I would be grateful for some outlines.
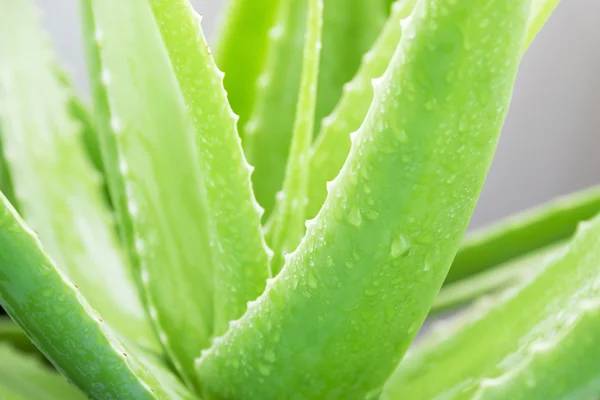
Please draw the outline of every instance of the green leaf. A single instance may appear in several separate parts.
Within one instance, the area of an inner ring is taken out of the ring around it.
[[[57,369],[88,396],[96,400],[118,398],[155,399],[193,399],[171,376],[147,372],[146,362],[141,363],[135,354],[117,339],[112,330],[90,306],[78,289],[57,267],[43,249],[35,233],[28,228],[4,197],[0,195],[0,304],[14,321],[20,325],[31,340]],[[20,8],[25,2],[18,2]]]
[[[270,215],[275,204],[275,195],[281,188],[290,145],[300,84],[303,51],[304,35],[306,25],[307,1],[280,0],[273,27],[269,32],[265,65],[256,83],[256,96],[250,118],[243,128],[244,148],[251,163],[255,168],[252,178],[254,190],[258,201],[265,210],[265,218]]]
[[[275,209],[266,228],[266,236],[269,243],[274,252],[271,268],[274,275],[278,273],[284,262],[284,256],[295,249],[304,235],[304,226],[306,219],[305,209],[307,201],[309,151],[311,147],[317,96],[317,90],[321,44],[321,37],[323,18],[323,5],[321,0],[311,0],[309,4],[309,13],[307,23],[307,32],[305,41],[303,69],[295,123],[289,159],[286,168],[283,190],[278,196]]]
[[[16,206],[16,202],[14,192],[12,181],[9,170],[4,155],[4,151],[2,143],[2,122],[0,119],[0,190],[11,203]]]
[[[392,6],[392,13],[380,36],[371,50],[363,57],[363,61],[355,77],[347,84],[341,97],[332,114],[324,119],[320,132],[312,150],[310,169],[309,202],[307,208],[309,217],[314,217],[320,209],[327,194],[326,183],[336,177],[348,155],[350,148],[350,133],[359,129],[373,100],[373,92],[370,82],[382,75],[388,65],[401,36],[402,29],[398,22],[412,10],[416,0],[399,0]],[[557,0],[534,0],[530,14],[527,38],[524,49],[526,49],[548,18]]]
[[[443,286],[435,301],[429,314],[430,316],[463,306],[484,296],[507,290],[527,281],[540,270],[541,261],[560,250],[565,246],[561,243],[533,251],[525,255],[497,266],[491,269]]]
[[[185,103],[149,3],[145,0],[82,0],[86,44],[98,125],[98,133],[109,187],[119,223],[144,300],[161,342],[176,367],[188,384],[194,383],[193,360],[207,345],[213,329],[213,271],[207,202],[202,173],[197,157],[194,127],[185,107]]]
[[[529,22],[529,31],[525,43],[527,48],[542,28],[558,4],[560,0],[532,0]]]
[[[246,309],[246,303],[257,298],[263,292],[269,273],[269,256],[261,230],[262,210],[255,200],[251,182],[251,169],[244,156],[236,126],[237,118],[230,109],[223,86],[222,75],[212,59],[199,24],[199,19],[187,0],[149,0],[169,56],[187,109],[193,120],[200,168],[204,177],[211,222],[211,245],[215,250],[214,280],[215,334],[221,334],[226,331],[229,321],[239,318]]]
[[[81,134],[81,139],[94,166],[97,170],[103,173],[104,169],[102,163],[102,158],[96,130],[94,122],[88,106],[77,94],[67,73],[62,68],[56,68],[56,72],[59,80],[63,83],[65,89],[68,93],[69,99],[69,109],[71,117],[80,124]]]
[[[362,57],[371,47],[378,36],[389,15],[388,0],[324,0],[324,28],[322,37],[323,47],[320,64],[318,88],[318,97],[315,121],[317,132],[323,118],[330,114],[340,98],[344,85],[352,79],[360,66]]]
[[[534,280],[485,314],[474,319],[455,334],[447,337],[435,346],[431,346],[418,350],[401,365],[387,385],[382,399],[413,398],[432,398],[442,394],[453,399],[574,399],[592,399],[600,390],[597,363],[600,347],[596,338],[600,334],[598,288],[600,284],[597,268],[600,255],[600,217],[582,225],[575,237],[563,251],[545,263],[543,270]]]
[[[8,345],[0,343],[0,395],[3,400],[83,400],[87,398],[74,387],[69,384],[64,378],[52,371],[42,364],[38,358],[18,351]]]
[[[100,180],[88,159],[80,140],[80,126],[71,117],[69,111],[70,96],[54,71],[55,60],[42,30],[38,16],[30,0],[15,2],[5,0],[0,3],[0,57],[3,61],[0,67],[0,119],[2,123],[2,138],[4,154],[22,215],[38,234],[49,252],[72,281],[76,283],[91,305],[120,333],[146,347],[157,347],[156,339],[142,307],[112,223],[112,219],[104,199]]]
[[[380,386],[398,364],[429,310],[456,253],[489,168],[510,99],[525,35],[528,3],[521,0],[466,1],[428,0],[419,2],[410,18],[404,21],[406,34],[383,78],[375,82],[375,101],[364,124],[354,137],[351,153],[339,176],[329,186],[329,195],[318,217],[310,223],[305,238],[258,300],[197,361],[198,374],[208,393],[225,398],[263,399],[284,397],[291,393],[300,398],[360,398]]]
[[[281,189],[290,148],[301,76],[304,35],[308,1],[280,0],[280,5],[273,26],[268,35],[267,54],[263,71],[257,81],[254,105],[251,116],[244,128],[244,146],[251,163],[256,169],[253,176],[253,182],[258,201],[265,209],[265,216],[269,216],[275,205],[275,195]],[[316,126],[320,125],[320,116],[328,113],[339,97],[343,85],[356,72],[362,55],[371,45],[385,20],[386,10],[378,0],[373,4],[373,0],[324,0],[323,55],[320,64],[320,74],[317,99]]]
[[[225,73],[224,85],[233,111],[240,116],[239,124],[241,137],[245,137],[243,129],[253,109],[258,78],[264,67],[268,45],[268,33],[274,22],[276,13],[281,0],[230,0],[225,18],[216,52],[216,62]]]
[[[595,187],[577,193],[561,197],[549,203],[521,213],[502,220],[491,226],[474,232],[467,236],[456,256],[445,282],[446,284],[458,281],[538,249],[557,243],[570,237],[574,232],[579,222],[590,218],[600,212],[600,187]]]
[[[312,218],[316,216],[327,195],[326,182],[333,180],[340,170],[349,153],[350,145],[349,133],[358,130],[365,118],[373,100],[374,91],[371,82],[373,78],[381,77],[388,66],[401,37],[402,28],[400,21],[408,16],[414,7],[416,0],[399,0],[394,4],[391,14],[374,46],[364,57],[357,74],[345,87],[340,99],[332,114],[323,120],[320,131],[311,151],[308,194],[307,217]]]

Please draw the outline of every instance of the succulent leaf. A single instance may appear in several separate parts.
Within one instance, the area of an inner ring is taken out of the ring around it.
[[[171,376],[147,372],[147,362],[141,363],[136,356],[136,352],[121,343],[109,325],[92,309],[79,290],[57,267],[41,246],[36,234],[28,228],[5,198],[0,195],[0,304],[14,321],[19,324],[33,343],[63,375],[92,399],[128,398],[143,399],[194,399]],[[25,2],[19,2],[19,7]]]
[[[218,65],[225,73],[224,83],[232,109],[240,117],[239,122],[240,135],[243,139],[245,125],[253,109],[258,78],[264,68],[268,45],[268,40],[269,31],[274,23],[276,14],[281,0],[229,0],[226,15],[216,51],[216,60]]]
[[[305,209],[307,201],[308,171],[309,152],[311,148],[316,106],[321,44],[321,36],[323,20],[322,1],[318,0],[310,0],[309,5],[309,10],[307,22],[307,33],[304,46],[304,62],[294,129],[290,151],[290,155],[286,168],[283,190],[279,193],[274,211],[266,228],[266,237],[274,252],[271,267],[273,275],[277,274],[283,265],[285,255],[295,249],[304,235],[306,216]]]
[[[597,271],[600,254],[600,218],[596,217],[592,222],[583,223],[574,238],[564,250],[548,260],[535,280],[526,285],[484,314],[474,318],[457,332],[436,344],[417,349],[397,370],[384,389],[382,399],[413,398],[417,393],[419,398],[432,398],[439,395],[454,399],[591,399],[600,391],[597,363],[600,352],[597,337],[600,332],[597,291],[600,284]]]
[[[9,318],[5,317],[0,317],[0,342],[2,343],[9,344],[16,349],[23,352],[36,352],[37,350],[35,347],[27,337],[22,329],[15,323]]]
[[[174,365],[189,385],[195,383],[193,372],[193,359],[208,343],[213,330],[213,266],[207,202],[203,178],[197,155],[194,128],[149,3],[145,0],[82,0],[88,62],[94,95],[100,144],[109,187],[119,223],[146,307],[162,344]]]
[[[150,0],[152,10],[170,58],[187,109],[193,120],[200,168],[203,174],[211,220],[211,245],[214,249],[214,282],[215,334],[224,334],[230,320],[238,319],[246,309],[246,303],[257,298],[263,292],[269,273],[269,251],[266,247],[261,229],[262,210],[256,201],[252,190],[251,177],[251,168],[246,161],[236,127],[237,118],[229,106],[222,82],[223,73],[215,65],[201,30],[198,17],[187,0]]]
[[[117,235],[103,195],[101,183],[86,154],[80,139],[80,126],[70,115],[68,93],[53,70],[55,64],[52,52],[40,28],[41,22],[30,0],[14,3],[6,0],[0,3],[0,57],[3,61],[0,65],[0,120],[2,124],[2,141],[4,154],[22,215],[39,235],[48,251],[96,310],[120,333],[146,347],[157,347],[156,339],[141,304],[125,258],[120,249]]]
[[[474,232],[467,236],[456,256],[445,282],[446,284],[455,282],[538,249],[566,240],[573,234],[579,222],[589,219],[600,212],[600,187],[596,187],[558,198],[546,204],[499,221],[491,226]]]
[[[289,154],[301,77],[304,34],[307,15],[307,1],[279,0],[279,7],[272,27],[268,34],[267,55],[263,71],[257,81],[256,97],[251,115],[244,129],[244,147],[251,162],[256,168],[253,178],[254,186],[258,201],[265,209],[265,216],[269,217],[275,204],[275,194],[281,190]],[[382,0],[324,0],[323,57],[320,62],[320,78],[317,97],[316,127],[320,123],[319,118],[330,110],[337,100],[345,82],[352,77],[359,65],[361,56],[371,45],[385,20],[386,10],[380,5]]]
[[[456,253],[489,167],[510,99],[523,44],[529,3],[518,0],[468,1],[428,0],[420,2],[405,23],[406,32],[383,78],[374,82],[375,100],[364,124],[354,137],[350,155],[339,176],[330,184],[327,201],[304,238],[278,275],[245,314],[197,360],[197,371],[208,393],[227,398],[279,398],[291,393],[300,398],[360,398],[380,386],[397,365],[427,314]]]
[[[346,85],[339,101],[330,116],[325,117],[316,141],[311,152],[310,171],[309,202],[307,207],[308,217],[311,218],[317,214],[327,194],[326,183],[336,177],[348,155],[351,146],[350,133],[359,129],[373,100],[373,90],[370,84],[371,80],[380,77],[387,67],[401,36],[402,31],[399,21],[406,16],[414,6],[416,0],[397,0],[392,7],[392,12],[379,37],[370,51],[365,54],[358,72],[350,82]],[[529,19],[528,34],[525,47],[526,49],[549,17],[558,0],[534,0]]]

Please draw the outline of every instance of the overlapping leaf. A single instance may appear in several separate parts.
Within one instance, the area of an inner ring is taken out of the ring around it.
[[[277,398],[291,393],[304,398],[359,398],[380,386],[394,369],[421,325],[447,272],[464,233],[487,172],[509,102],[525,36],[528,2],[517,0],[470,1],[422,0],[405,24],[407,31],[383,79],[375,82],[375,100],[364,124],[354,137],[351,153],[339,176],[330,186],[327,200],[300,245],[254,305],[198,360],[198,374],[209,393],[228,398]]]

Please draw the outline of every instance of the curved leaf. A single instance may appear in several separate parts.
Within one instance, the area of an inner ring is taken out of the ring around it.
[[[284,255],[296,248],[304,234],[304,226],[306,219],[305,209],[307,201],[308,169],[309,151],[311,147],[317,96],[316,97],[318,83],[322,25],[323,21],[322,1],[311,0],[309,6],[309,12],[307,24],[307,33],[305,41],[303,71],[290,154],[286,169],[283,189],[278,196],[275,209],[266,228],[266,237],[274,252],[271,267],[274,276],[278,273],[284,262]]]
[[[387,67],[401,36],[401,29],[399,22],[414,6],[416,0],[399,0],[392,6],[392,14],[374,46],[363,58],[363,62],[356,75],[346,86],[339,101],[332,114],[324,119],[319,136],[313,147],[311,154],[308,216],[312,218],[320,209],[327,194],[326,183],[336,177],[348,155],[350,148],[350,133],[359,129],[373,100],[373,91],[370,84],[371,80],[380,77]],[[528,35],[524,48],[526,49],[551,14],[552,4],[556,5],[557,0],[534,0],[529,16]]]
[[[264,67],[268,45],[268,34],[275,20],[275,16],[281,0],[230,0],[221,32],[216,52],[216,62],[225,73],[224,85],[233,111],[240,116],[239,122],[240,136],[244,136],[243,130],[253,108],[258,78]]]
[[[120,333],[146,347],[157,347],[156,339],[142,307],[116,235],[103,195],[101,183],[88,159],[80,140],[80,126],[71,117],[69,111],[69,95],[55,73],[53,55],[40,28],[41,24],[30,0],[15,2],[6,0],[0,2],[0,57],[3,61],[0,67],[0,114],[3,148],[22,215],[40,236],[49,252],[95,308]]]
[[[415,336],[437,294],[460,243],[487,173],[510,99],[525,36],[528,2],[518,0],[466,1],[428,0],[420,2],[406,23],[407,32],[382,80],[375,82],[375,100],[366,121],[354,137],[352,151],[338,178],[330,185],[328,199],[296,251],[289,258],[281,272],[243,316],[197,360],[197,371],[208,393],[225,398],[259,399],[284,397],[290,393],[302,398],[361,398],[384,383]]]
[[[444,397],[451,399],[581,399],[592,399],[600,390],[597,363],[600,347],[596,339],[600,331],[597,293],[600,282],[597,269],[600,256],[600,216],[582,225],[575,237],[563,251],[545,263],[543,270],[536,279],[483,315],[466,324],[455,334],[447,336],[440,343],[418,350],[401,365],[385,387],[382,399]]]
[[[109,187],[119,223],[146,306],[160,340],[176,368],[190,384],[194,382],[193,359],[207,345],[213,329],[213,270],[206,195],[197,158],[193,127],[149,3],[145,0],[82,0],[87,50],[98,123],[98,133]]]
[[[264,68],[257,82],[256,95],[251,115],[244,129],[244,147],[251,163],[256,169],[252,179],[258,201],[265,209],[265,216],[269,216],[275,205],[275,195],[281,189],[290,148],[301,76],[304,35],[307,13],[307,1],[279,0],[280,6],[269,34],[269,40]],[[387,14],[381,0],[324,0],[323,49],[320,68],[315,127],[319,125],[321,116],[327,114],[336,102],[342,90],[342,85],[353,76],[359,66],[360,58],[369,48],[379,32]]]
[[[240,317],[246,309],[246,303],[257,298],[264,289],[269,273],[269,251],[264,243],[260,221],[262,210],[255,200],[251,183],[251,169],[244,156],[236,125],[237,118],[230,109],[222,83],[222,74],[213,62],[199,24],[199,19],[187,0],[150,0],[154,16],[167,49],[187,109],[192,118],[195,130],[199,162],[205,184],[211,224],[211,245],[214,249],[214,295],[215,335],[224,333],[230,321]]]
[[[137,356],[119,341],[101,317],[93,311],[75,284],[71,283],[60,271],[42,248],[36,234],[27,227],[4,197],[0,195],[0,304],[14,321],[20,325],[31,340],[62,374],[91,398],[99,400],[128,398],[143,399],[193,399],[171,377],[148,373],[145,364],[138,361]]]
[[[590,218],[600,212],[600,186],[576,193],[561,197],[546,204],[499,221],[491,226],[469,234],[463,243],[456,256],[445,282],[446,284],[458,281],[495,266],[533,251],[553,244],[571,237],[579,222]]]

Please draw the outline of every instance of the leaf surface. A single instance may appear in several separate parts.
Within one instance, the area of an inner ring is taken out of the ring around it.
[[[455,333],[433,345],[418,349],[399,367],[386,386],[382,399],[411,398],[432,398],[438,396],[451,399],[586,399],[592,398],[600,391],[597,363],[600,352],[597,337],[600,332],[599,304],[597,293],[600,282],[598,275],[598,260],[600,256],[600,218],[596,217],[592,222],[583,223],[572,241],[559,253],[545,262],[542,270],[536,278],[487,312],[474,318]]]
[[[146,367],[147,363],[141,363],[132,349],[122,344],[113,331],[90,306],[77,287],[57,267],[42,247],[35,233],[28,228],[4,197],[0,195],[0,304],[14,321],[18,323],[35,345],[59,371],[90,398],[99,400],[128,398],[143,399],[194,399],[178,382],[168,375],[150,373]]]
[[[165,47],[149,3],[145,0],[82,0],[88,62],[98,124],[98,135],[110,191],[121,230],[145,304],[159,338],[175,367],[189,384],[194,384],[193,360],[208,343],[213,330],[214,313],[213,294],[213,263],[207,200],[201,168],[198,162],[194,129]]]
[[[284,256],[295,249],[303,236],[306,213],[309,151],[311,147],[316,107],[320,52],[321,48],[321,36],[323,20],[323,1],[311,0],[307,24],[307,32],[304,51],[304,62],[294,130],[290,152],[290,157],[287,163],[283,189],[278,196],[275,210],[266,228],[267,239],[274,252],[271,268],[274,276],[278,273],[284,262]]]
[[[214,300],[215,334],[224,333],[230,320],[238,319],[246,309],[246,303],[257,298],[264,289],[269,273],[269,251],[266,247],[261,229],[262,210],[255,200],[251,182],[251,169],[244,156],[236,125],[237,119],[228,104],[226,94],[223,88],[222,73],[215,65],[201,30],[198,17],[187,0],[150,0],[152,10],[167,50],[188,112],[193,120],[198,161],[205,185],[211,225],[211,245],[214,250]]]
[[[283,397],[291,393],[303,398],[361,398],[383,384],[405,352],[425,318],[444,279],[466,229],[491,161],[510,99],[525,35],[528,3],[520,0],[467,1],[428,0],[420,2],[405,23],[408,34],[404,36],[384,77],[375,83],[375,101],[364,124],[354,137],[351,153],[339,176],[330,185],[327,201],[299,246],[261,296],[197,361],[198,374],[208,393],[225,398],[265,399]],[[488,24],[479,23],[487,17]]]
[[[317,214],[327,195],[326,184],[337,176],[348,155],[351,146],[350,133],[354,132],[359,129],[365,118],[373,100],[373,91],[370,81],[381,77],[389,63],[400,39],[402,31],[399,21],[407,15],[415,4],[416,0],[397,0],[392,7],[392,12],[379,37],[370,51],[366,53],[356,75],[345,87],[339,101],[329,116],[324,118],[321,128],[311,152],[308,215],[311,219]],[[524,48],[526,49],[547,20],[558,0],[534,0],[530,11],[527,38]]]
[[[97,311],[120,333],[146,347],[157,347],[156,339],[142,307],[125,258],[121,251],[110,213],[104,199],[100,180],[88,159],[80,139],[80,126],[70,115],[68,93],[54,71],[55,60],[40,27],[41,23],[30,0],[15,3],[5,0],[0,2],[0,56],[0,115],[3,149],[21,213],[30,225],[39,235],[48,251]]]

